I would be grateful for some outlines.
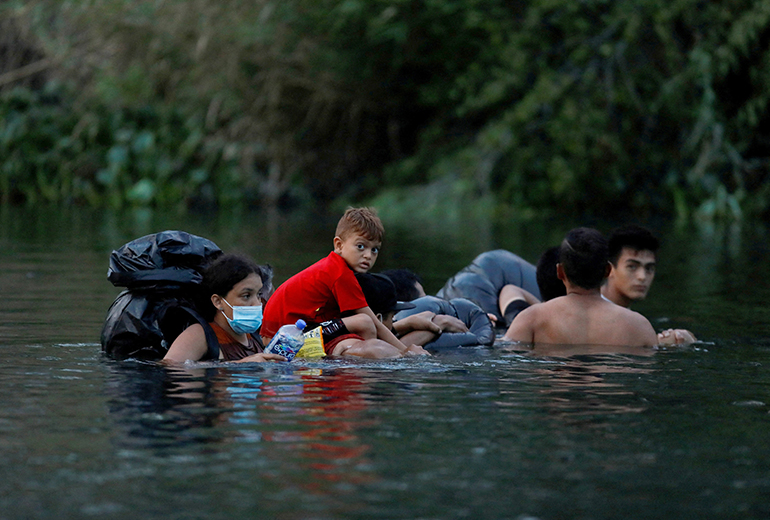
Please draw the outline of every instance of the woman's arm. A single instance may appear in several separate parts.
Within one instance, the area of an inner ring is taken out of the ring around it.
[[[281,355],[272,353],[258,353],[233,361],[237,363],[250,362],[257,362],[280,361],[288,361],[285,357]]]
[[[208,346],[205,333],[202,326],[196,323],[184,330],[174,341],[163,359],[164,362],[179,363],[183,363],[188,360],[197,361],[203,358],[208,350]]]

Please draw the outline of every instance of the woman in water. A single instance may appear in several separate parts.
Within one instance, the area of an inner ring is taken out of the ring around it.
[[[269,283],[270,273],[268,269],[258,265],[250,259],[234,254],[226,254],[214,261],[205,271],[203,277],[203,286],[210,295],[214,313],[213,318],[206,316],[218,340],[219,349],[211,349],[203,326],[197,323],[188,327],[174,340],[164,358],[164,362],[179,363],[190,361],[217,359],[224,361],[249,362],[285,361],[284,356],[263,353],[263,346],[258,333],[262,318],[262,298],[263,284]]]

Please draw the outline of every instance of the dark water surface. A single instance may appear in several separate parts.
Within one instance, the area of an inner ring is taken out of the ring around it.
[[[504,348],[474,349],[429,358],[376,362],[326,361],[263,365],[204,365],[187,370],[103,358],[98,342],[105,311],[119,291],[105,280],[109,252],[132,238],[163,229],[181,229],[210,238],[226,251],[236,248],[274,266],[278,282],[329,252],[337,216],[236,213],[213,215],[108,214],[81,210],[27,210],[0,208],[0,430],[0,518],[232,519],[237,518],[318,519],[354,518],[439,519],[770,518],[770,333],[767,230],[758,223],[736,228],[655,227],[664,240],[657,277],[648,300],[637,306],[657,327],[689,327],[703,342],[684,349],[619,352],[512,352]],[[407,265],[421,274],[430,293],[481,251],[503,246],[535,262],[540,251],[557,243],[567,229],[583,222],[502,223],[456,217],[433,222],[391,217],[383,210],[388,234],[376,270]]]

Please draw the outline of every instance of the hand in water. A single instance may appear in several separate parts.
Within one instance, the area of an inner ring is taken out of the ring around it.
[[[426,355],[430,356],[431,354],[422,347],[418,345],[410,345],[407,349],[405,356],[409,356]]]
[[[468,328],[462,320],[453,316],[440,314],[434,317],[432,321],[439,326],[441,332],[468,332]]]
[[[238,362],[257,362],[280,361],[288,361],[285,357],[281,355],[269,353],[257,353],[238,360]]]
[[[690,331],[683,329],[668,329],[658,333],[658,343],[661,345],[686,345],[694,343],[698,340],[694,336]]]

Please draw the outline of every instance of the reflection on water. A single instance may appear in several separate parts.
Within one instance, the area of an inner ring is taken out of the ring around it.
[[[657,279],[648,300],[637,308],[659,326],[684,326],[706,341],[688,348],[638,351],[583,349],[466,349],[429,358],[371,362],[333,360],[264,365],[201,364],[184,368],[102,358],[97,341],[106,309],[119,291],[105,281],[108,253],[132,238],[162,229],[181,229],[208,237],[227,250],[236,248],[274,265],[279,279],[325,255],[330,246],[328,218],[238,213],[214,217],[149,214],[121,216],[6,209],[0,212],[0,383],[0,519],[31,518],[274,518],[278,519],[395,518],[770,518],[770,333],[766,304],[770,283],[755,274],[769,265],[763,229],[742,229],[742,240],[671,229],[664,238]],[[503,247],[533,257],[565,230],[548,223],[518,223],[515,229],[489,222],[432,226],[399,222],[388,226],[380,267],[409,267],[424,274],[430,292],[482,250]]]

